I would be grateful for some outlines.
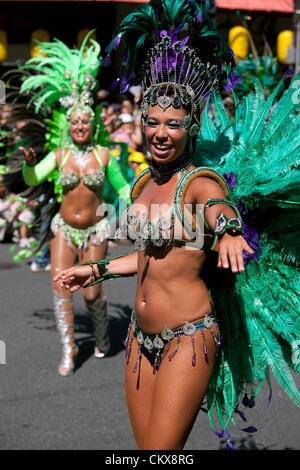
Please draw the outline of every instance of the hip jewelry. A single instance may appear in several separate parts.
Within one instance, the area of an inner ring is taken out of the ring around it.
[[[126,347],[126,358],[128,363],[130,356],[133,337],[136,336],[138,344],[137,360],[133,370],[134,374],[136,372],[142,349],[144,349],[151,353],[155,354],[155,358],[153,370],[153,374],[155,374],[159,367],[163,356],[167,354],[173,339],[177,338],[175,350],[168,356],[170,362],[178,352],[180,340],[183,335],[191,337],[193,351],[192,360],[192,365],[196,366],[196,354],[194,333],[201,330],[203,341],[203,349],[205,360],[208,364],[208,356],[205,338],[204,329],[208,329],[210,332],[217,346],[216,355],[217,355],[219,346],[221,345],[219,328],[213,314],[206,314],[204,318],[194,322],[185,322],[183,326],[172,330],[166,326],[164,328],[162,332],[155,335],[145,335],[138,324],[133,311],[129,326],[127,336],[124,342],[124,346]],[[213,325],[217,327],[217,334],[212,330]]]

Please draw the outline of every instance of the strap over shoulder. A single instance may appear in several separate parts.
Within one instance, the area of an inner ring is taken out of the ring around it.
[[[145,186],[148,182],[149,181],[151,176],[151,172],[149,168],[147,168],[141,172],[135,179],[131,187],[131,191],[130,196],[132,204],[137,198],[138,198]]]
[[[98,144],[94,147],[93,152],[93,153],[99,165],[100,169],[104,170],[104,169],[101,156],[102,149],[104,149],[105,148]]]
[[[196,222],[195,217],[191,216],[188,221],[187,218],[186,211],[184,211],[184,204],[185,196],[190,185],[196,178],[201,177],[205,177],[213,180],[219,184],[223,191],[226,198],[229,194],[229,189],[226,181],[220,173],[213,169],[208,167],[198,167],[190,171],[185,172],[180,179],[179,183],[176,190],[175,199],[175,206],[176,212],[182,224],[184,224],[190,229],[188,230],[194,231],[196,227]]]
[[[214,169],[207,167],[198,167],[194,169],[185,173],[182,179],[179,184],[181,185],[181,191],[185,194],[191,182],[198,177],[205,177],[213,180],[219,184],[224,192],[226,198],[229,194],[229,189],[226,181],[222,175]]]

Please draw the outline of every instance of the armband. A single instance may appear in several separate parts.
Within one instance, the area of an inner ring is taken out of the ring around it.
[[[110,262],[110,259],[106,259],[108,260],[104,260],[97,262],[97,267],[100,278],[104,278],[104,276],[108,274],[107,271],[108,271],[107,266]]]
[[[244,231],[243,230],[241,219],[239,217],[233,218],[229,218],[224,214],[220,214],[217,218],[216,222],[216,226],[215,233],[218,236],[223,235],[226,231],[230,231],[234,233],[237,232],[241,233],[243,235]]]
[[[227,231],[231,231],[234,235],[236,230],[237,234],[238,233],[244,234],[242,223],[241,215],[240,215],[239,211],[234,202],[228,200],[223,198],[209,198],[203,208],[208,208],[216,204],[223,204],[228,206],[236,212],[237,216],[236,218],[229,218],[223,213],[219,215],[216,221],[216,226],[214,234],[214,238],[210,248],[212,250],[214,249],[219,236],[221,236]]]
[[[223,198],[210,198],[206,203],[204,206],[206,208],[210,207],[216,204],[224,204],[232,208],[238,213],[238,210],[235,204],[236,203],[234,203]]]

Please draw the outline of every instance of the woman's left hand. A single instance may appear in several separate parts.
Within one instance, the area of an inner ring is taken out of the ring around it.
[[[232,272],[236,273],[239,272],[243,272],[245,268],[244,269],[243,250],[250,254],[254,254],[254,252],[243,237],[242,235],[230,235],[229,233],[225,232],[219,242],[219,249],[218,268],[227,268],[231,267]]]

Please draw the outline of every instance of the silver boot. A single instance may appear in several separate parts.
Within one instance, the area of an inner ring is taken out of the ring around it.
[[[70,328],[74,328],[74,324],[68,323],[65,320],[65,316],[73,313],[73,311],[66,311],[66,312],[62,310],[62,305],[68,302],[72,302],[72,300],[61,297],[58,293],[54,292],[53,295],[54,307],[54,311],[56,322],[57,329],[60,335],[61,342],[63,347],[62,352],[62,357],[61,361],[59,365],[58,371],[61,376],[67,376],[73,374],[75,367],[75,363],[76,357],[79,351],[78,346],[74,343],[70,344],[74,338],[74,334],[69,334],[68,332]],[[71,356],[72,350],[76,350],[75,354]],[[60,370],[65,368],[65,371]]]
[[[92,302],[85,300],[86,306],[91,318],[93,325],[94,329],[95,341],[95,346],[94,355],[99,358],[104,357],[107,353],[110,347],[110,343],[108,331],[107,312],[107,297],[99,298]]]

